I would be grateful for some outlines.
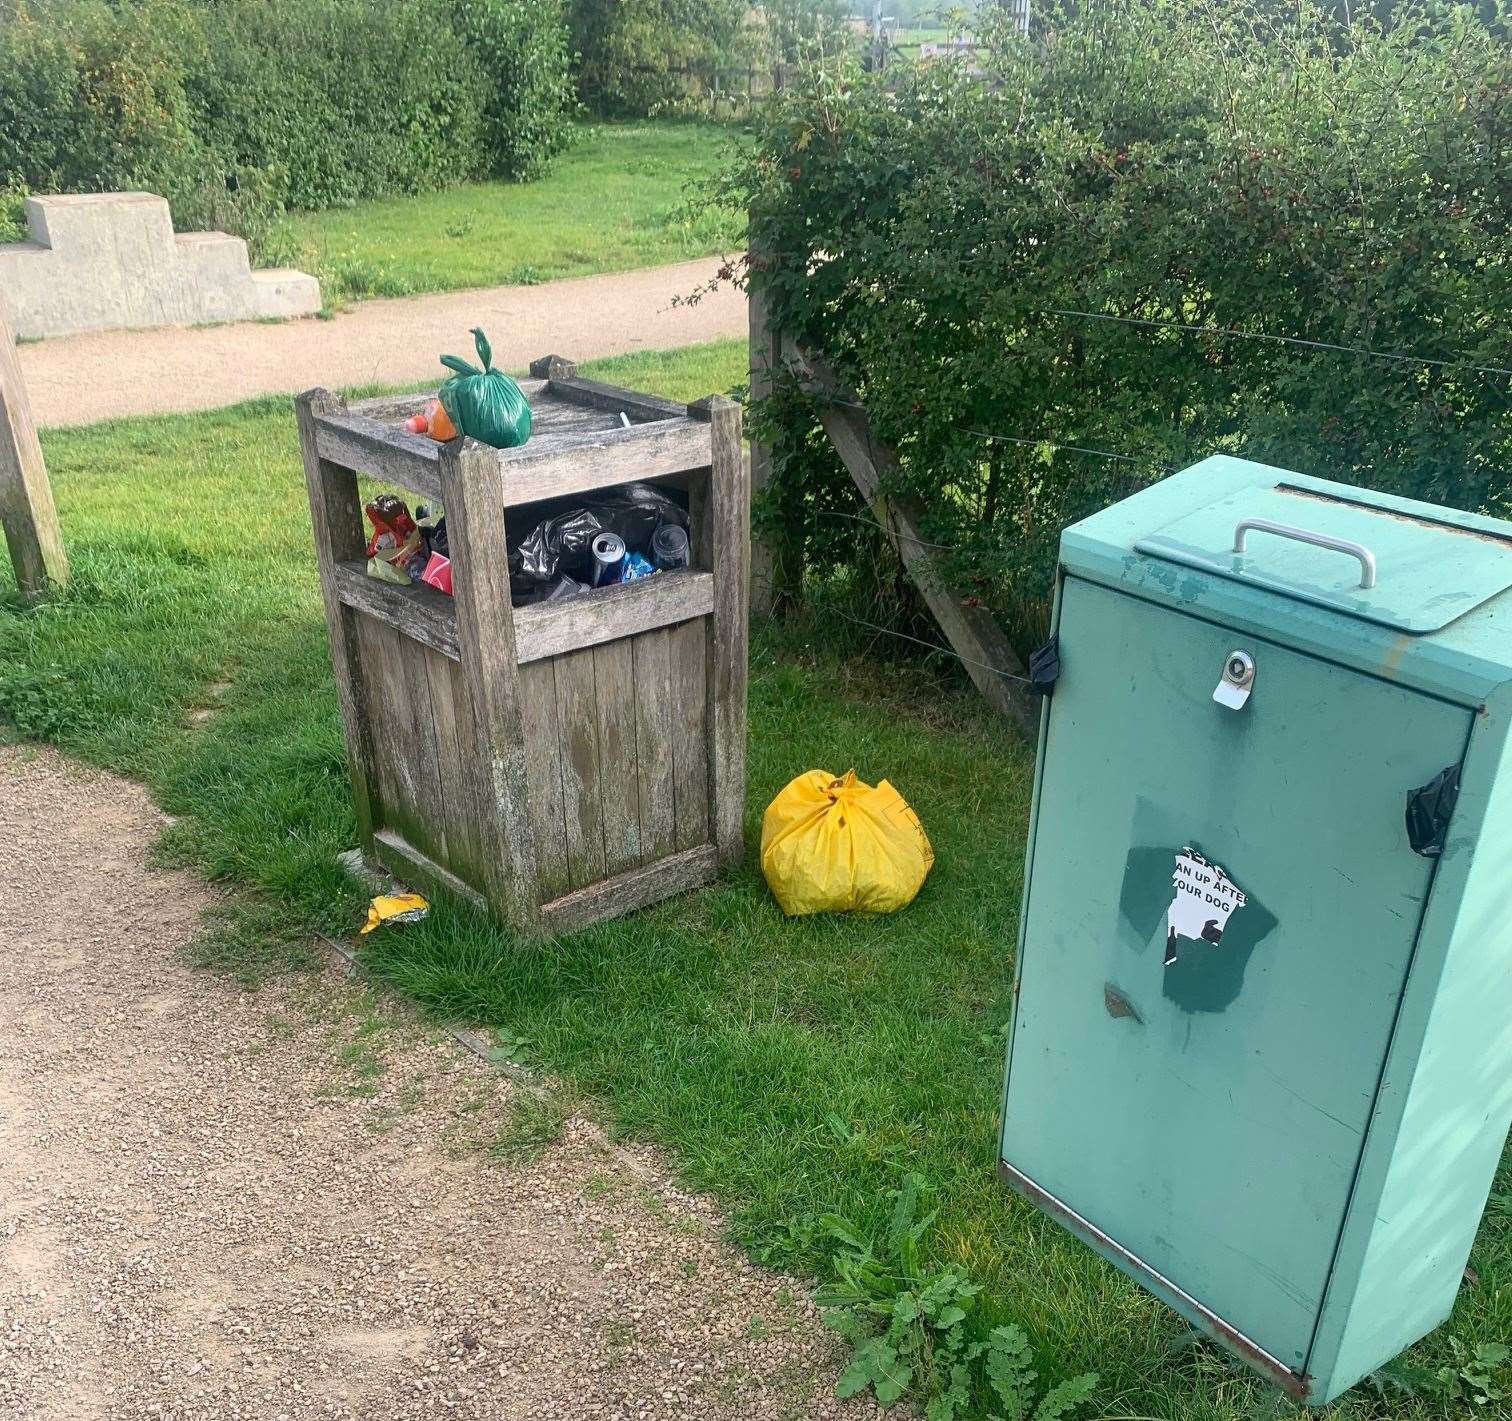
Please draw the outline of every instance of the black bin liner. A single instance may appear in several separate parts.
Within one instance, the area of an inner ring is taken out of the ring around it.
[[[686,530],[690,524],[684,496],[676,490],[664,490],[645,483],[629,483],[584,499],[558,500],[534,506],[534,523],[524,509],[510,513],[526,531],[517,537],[510,531],[507,541],[512,600],[517,607],[572,592],[571,582],[588,586],[592,581],[592,541],[601,532],[613,532],[623,539],[628,549],[649,557],[652,539],[659,528],[671,524]]]

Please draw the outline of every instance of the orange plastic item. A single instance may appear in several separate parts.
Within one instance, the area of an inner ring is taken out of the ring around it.
[[[442,404],[439,400],[429,403],[425,411],[428,424],[428,432],[432,438],[440,442],[445,442],[458,437],[458,430]]]

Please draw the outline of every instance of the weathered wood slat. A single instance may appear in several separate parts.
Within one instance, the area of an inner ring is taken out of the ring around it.
[[[675,779],[673,761],[673,701],[669,633],[660,629],[641,634],[628,643],[632,651],[632,677],[636,730],[637,795],[642,861],[648,865],[674,851],[676,843]]]
[[[709,614],[714,603],[714,578],[707,572],[687,569],[665,572],[551,602],[522,608],[515,613],[517,654],[523,663],[593,646]]]
[[[374,836],[373,857],[399,879],[423,891],[448,893],[480,908],[488,907],[485,898],[469,885],[408,842],[401,833],[383,828]]]
[[[674,784],[675,842],[677,849],[687,849],[710,841],[709,786],[709,745],[707,699],[708,618],[679,625],[668,632],[669,661],[672,687],[672,745]]]
[[[599,795],[603,819],[606,872],[612,876],[642,863],[639,807],[634,672],[632,642],[623,639],[593,648],[599,751]]]
[[[532,433],[529,441],[518,449],[493,450],[494,457],[506,461],[561,451],[564,447],[595,435],[616,433],[626,428],[619,417],[620,408],[610,408],[610,402],[590,402],[549,390],[545,382],[522,382],[532,413]],[[347,413],[350,417],[372,421],[403,441],[419,441],[413,447],[439,449],[437,442],[425,436],[411,435],[401,427],[408,417],[421,412],[437,396],[435,391],[374,398],[354,404]],[[685,406],[661,402],[626,409],[633,427],[687,415]],[[348,425],[337,426],[345,435]]]
[[[569,880],[575,888],[605,877],[605,856],[602,808],[598,790],[600,763],[593,650],[568,653],[553,660],[560,731],[563,804]]]
[[[344,615],[350,622],[351,655],[362,684],[364,731],[370,742],[368,773],[369,810],[373,832],[386,825],[397,824],[405,818],[401,792],[388,783],[390,773],[380,747],[392,742],[392,735],[385,721],[385,707],[377,679],[369,668],[376,665],[380,651],[369,639],[368,632],[375,624],[344,608]]]
[[[714,579],[710,574],[690,569],[670,572],[593,591],[574,598],[522,608],[515,611],[517,655],[523,664],[709,614],[713,607]],[[342,602],[455,660],[459,657],[454,599],[426,586],[404,588],[368,577],[364,559],[338,565],[335,576]]]
[[[743,853],[746,764],[750,499],[741,440],[741,409],[735,402],[719,399],[711,405],[712,469],[708,516],[716,599],[710,621],[707,663],[709,728],[709,776],[712,805],[711,833],[723,865],[739,861]]]
[[[551,498],[575,495],[636,480],[677,473],[708,464],[709,430],[690,419],[681,419],[606,432],[559,449],[544,448],[529,444],[499,457],[505,507],[514,507]]]
[[[396,677],[396,691],[402,694],[409,717],[409,750],[406,757],[412,765],[415,789],[415,818],[422,831],[412,841],[443,863],[451,862],[451,846],[447,833],[451,813],[444,795],[435,719],[425,658],[430,652],[423,644],[397,636],[398,671],[403,678]]]
[[[441,446],[425,435],[412,435],[399,428],[348,413],[343,409],[321,415],[316,421],[316,445],[321,458],[342,467],[361,470],[365,477],[394,484],[432,499],[441,498],[440,465]]]
[[[528,457],[536,459],[562,452],[581,442],[623,430],[625,425],[615,416],[601,409],[553,403],[533,410],[533,428],[530,441],[516,449],[496,451],[501,460],[512,461]]]
[[[543,904],[541,914],[544,925],[554,933],[570,932],[600,919],[629,912],[712,881],[717,875],[719,867],[717,852],[712,845],[702,845],[619,875],[605,879]]]
[[[521,669],[521,701],[524,726],[530,825],[536,846],[537,870],[542,898],[553,898],[568,890],[567,832],[564,817],[562,781],[562,748],[554,667],[550,661],[537,661]]]
[[[437,398],[437,390],[430,390],[377,396],[351,402],[348,408],[350,413],[387,424],[399,424],[411,415],[422,411],[429,402]],[[523,379],[517,382],[528,401],[534,404],[546,387],[546,380]]]
[[[445,447],[440,467],[441,494],[447,513],[448,538],[452,556],[459,648],[480,755],[474,767],[482,822],[483,890],[494,913],[524,932],[535,929],[539,901],[533,841],[530,834],[523,723],[507,560],[504,513],[498,493],[496,465],[487,452],[469,440]]]
[[[553,354],[548,354],[531,361],[529,367],[531,376],[542,380],[572,378],[577,373],[577,363],[567,358]]]
[[[452,870],[476,887],[488,883],[486,857],[492,851],[492,808],[489,801],[492,791],[491,781],[482,771],[483,751],[472,706],[469,680],[460,663],[443,659],[437,662],[449,684],[460,764],[459,811],[468,815],[468,859],[454,862]]]
[[[452,662],[431,647],[414,647],[424,667],[435,733],[435,748],[438,768],[437,809],[443,821],[447,863],[460,878],[481,880],[479,847],[477,842],[475,801],[469,789],[457,729],[457,711],[451,674]]]
[[[0,298],[0,518],[19,589],[26,600],[34,601],[68,582],[68,563],[53,495],[2,294]]]
[[[547,393],[571,402],[583,404],[615,414],[624,411],[635,423],[686,417],[688,406],[674,401],[575,375],[568,377],[551,378],[547,386]]]
[[[356,637],[357,614],[345,607],[339,595],[337,569],[341,562],[361,557],[365,547],[356,476],[351,471],[323,462],[318,449],[318,419],[341,408],[339,398],[318,388],[300,395],[295,404],[327,628],[360,844],[365,853],[372,850],[373,816],[371,799],[373,775],[373,744],[367,704],[368,693]]]
[[[821,397],[818,413],[826,433],[882,528],[889,531],[899,556],[940,627],[983,697],[1030,735],[1037,735],[1040,709],[1022,679],[1026,671],[1006,636],[985,608],[967,605],[957,592],[943,584],[934,566],[927,543],[921,538],[922,509],[910,498],[884,494],[884,486],[898,462],[891,448],[874,436],[863,412],[847,404],[825,404],[825,400],[854,398],[822,360],[800,349],[789,339],[784,342],[784,357],[805,379],[805,384]]]
[[[423,728],[417,726],[403,655],[407,643],[390,627],[371,619],[361,619],[358,634],[364,672],[369,689],[369,704],[374,735],[374,758],[381,790],[381,824],[397,831],[418,848],[433,855],[439,853],[433,832],[427,827],[426,800],[420,769]]]
[[[387,624],[407,637],[420,642],[452,660],[459,658],[456,611],[453,599],[429,586],[401,587],[367,576],[365,558],[337,564],[334,574],[338,596],[345,605]]]

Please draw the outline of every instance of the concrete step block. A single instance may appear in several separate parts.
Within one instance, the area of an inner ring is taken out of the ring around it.
[[[252,272],[252,281],[258,315],[262,317],[297,317],[313,315],[320,310],[322,298],[319,281],[311,275],[292,269],[267,269]]]
[[[246,244],[243,239],[219,232],[193,232],[176,235],[174,239],[180,260],[205,280],[244,281],[252,273]]]
[[[18,335],[41,337],[104,329],[197,324],[310,314],[320,308],[320,286],[313,277],[294,271],[253,272],[244,240],[222,232],[173,233],[167,201],[151,193],[45,195],[25,201],[31,241],[0,245],[0,283],[14,308]]]
[[[24,207],[31,239],[64,255],[83,257],[106,252],[130,252],[129,261],[140,261],[140,252],[169,250],[174,237],[169,205],[163,197],[145,191],[34,196],[25,199]]]

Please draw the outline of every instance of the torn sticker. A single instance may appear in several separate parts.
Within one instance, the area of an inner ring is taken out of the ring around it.
[[[1211,863],[1192,847],[1186,846],[1176,855],[1172,881],[1174,893],[1167,915],[1167,938],[1164,965],[1168,967],[1178,961],[1178,939],[1183,938],[1218,945],[1231,915],[1246,904],[1247,896],[1228,877],[1221,866]]]

